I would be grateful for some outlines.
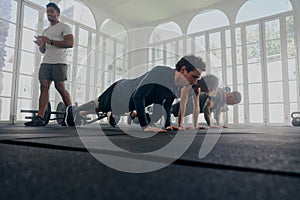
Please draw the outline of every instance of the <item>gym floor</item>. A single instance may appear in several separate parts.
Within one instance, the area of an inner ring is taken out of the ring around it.
[[[300,199],[300,127],[268,127],[232,126],[223,130],[214,147],[204,158],[199,158],[199,150],[203,144],[208,131],[198,130],[193,142],[181,157],[165,167],[161,169],[145,173],[134,173],[122,172],[107,166],[94,157],[83,144],[84,139],[96,137],[100,138],[107,138],[115,144],[126,150],[138,154],[158,149],[169,143],[178,134],[193,135],[188,133],[173,132],[161,133],[151,138],[137,140],[126,134],[124,130],[142,134],[139,127],[129,127],[112,128],[102,125],[105,135],[99,135],[99,131],[94,131],[91,127],[69,128],[50,123],[47,127],[25,127],[21,124],[10,125],[0,124],[0,200],[29,199],[37,199],[41,200],[54,199],[85,199],[89,200],[98,199],[216,199],[252,199],[273,199]],[[124,163],[120,162],[121,166],[126,164],[126,154],[108,151],[104,145],[98,148],[100,154],[110,156],[115,158],[124,156]],[[156,163],[168,161],[168,158],[156,159],[152,157]],[[181,146],[180,140],[176,145]],[[127,162],[132,158],[127,157]],[[134,163],[130,163],[134,169]]]

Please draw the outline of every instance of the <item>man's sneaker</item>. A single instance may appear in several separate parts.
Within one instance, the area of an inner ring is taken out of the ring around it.
[[[108,112],[107,115],[108,125],[111,127],[115,127],[117,124],[114,118],[112,113],[110,112]]]
[[[68,126],[75,126],[75,123],[73,114],[74,106],[68,106],[66,109],[65,124]]]
[[[74,111],[73,109],[73,113],[74,121],[76,126],[80,126],[82,123],[83,118],[84,117],[80,116],[80,112],[78,108],[78,107],[75,106]]]
[[[27,126],[44,126],[46,125],[44,119],[39,116],[34,116],[31,121],[23,123]]]
[[[128,113],[127,118],[127,124],[130,125],[131,125],[133,120],[134,120],[137,115],[136,111],[132,111]]]

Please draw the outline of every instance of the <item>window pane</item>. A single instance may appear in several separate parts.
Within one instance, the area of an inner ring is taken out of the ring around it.
[[[261,66],[260,63],[256,63],[258,64],[248,64],[248,82],[250,83],[261,82],[262,80],[261,70]]]
[[[158,60],[163,58],[163,56],[162,45],[155,48],[155,60]]]
[[[240,66],[237,66],[237,80],[238,84],[242,84],[243,82],[243,70],[242,65],[238,65]]]
[[[227,48],[226,51],[226,66],[231,66],[232,64],[232,57],[231,48]]]
[[[95,79],[95,70],[93,69],[90,70],[90,75],[89,80],[90,78],[89,83],[89,84],[93,86],[95,84],[94,80],[95,82],[94,77]]]
[[[21,57],[20,72],[24,74],[33,75],[34,75],[36,69],[40,67],[39,66],[35,66],[35,54],[22,51],[21,53]]]
[[[281,51],[280,53],[281,49],[280,40],[273,40],[271,41],[267,41],[266,43],[266,47],[267,59],[268,61],[277,60],[281,58]]]
[[[283,123],[284,121],[284,111],[283,104],[270,104],[269,107],[269,123]]]
[[[263,123],[263,108],[262,104],[257,104],[259,105],[251,105],[249,106],[250,112],[250,123]]]
[[[227,85],[232,85],[233,83],[232,71],[232,67],[228,67],[226,68],[227,76]]]
[[[86,100],[87,102],[86,97],[86,85],[77,84],[76,87],[76,92],[75,97],[76,95],[76,101],[77,101],[79,105],[85,103]]]
[[[92,37],[91,41],[92,47],[91,47],[94,51],[96,48],[96,41],[97,37],[95,33],[92,33]]]
[[[1,14],[0,19],[5,19],[3,20],[8,21],[16,23],[17,6],[17,2],[13,0],[9,0],[11,1],[1,1],[0,6],[1,6],[1,10],[0,12]]]
[[[79,84],[86,84],[86,79],[87,69],[86,67],[78,66],[78,68],[76,80],[76,85]]]
[[[237,61],[236,59],[237,64],[240,64],[238,65],[242,64],[242,50],[241,46],[237,46],[236,49],[236,57]]]
[[[219,49],[221,47],[221,43],[220,32],[216,32],[218,33],[213,33],[209,35],[210,49]]]
[[[33,96],[33,92],[34,86],[33,88],[34,82],[34,78],[30,76],[26,76],[20,75],[19,78],[20,82],[19,83],[19,92],[18,97],[21,98],[26,98],[31,99]]]
[[[245,119],[244,110],[244,105],[238,105],[238,123],[244,123],[244,117]]]
[[[87,47],[88,43],[88,31],[80,28],[79,31],[79,42],[78,40],[79,45],[86,47]]]
[[[275,61],[273,62],[268,62],[267,67],[268,82],[269,81],[281,81],[282,79],[282,72],[281,61]]]
[[[230,32],[231,34],[230,30],[226,30],[225,33],[226,47],[231,47],[231,37]]]
[[[28,30],[30,29],[23,28],[22,43],[22,49],[28,51],[32,52],[36,52],[36,48],[38,48],[36,44],[33,42],[34,38],[35,35],[37,34],[36,31]]]
[[[4,62],[2,67],[1,70],[12,72],[13,68],[14,58],[14,50],[11,48],[7,47],[3,48],[0,45],[0,53],[2,58]]]
[[[227,119],[229,124],[233,124],[233,109],[229,109],[227,112],[228,116],[227,114]]]
[[[256,44],[251,44],[247,45],[247,51],[248,63],[260,62],[261,60],[260,45],[259,43],[254,43]]]
[[[196,36],[195,39],[195,50],[196,54],[198,52],[205,51],[205,36],[203,35],[199,36]]]
[[[87,48],[81,47],[79,45],[78,50],[78,64],[85,65],[87,65]]]
[[[236,37],[236,45],[241,45],[241,28],[236,28],[236,33],[235,31]]]
[[[261,83],[259,84],[249,84],[249,102],[252,103],[262,103],[262,93],[263,95],[262,89],[262,85]]]
[[[265,23],[265,28],[266,33],[265,34],[266,40],[271,40],[280,38],[280,26],[279,19],[271,21]]]
[[[212,67],[218,67],[222,66],[221,54],[221,50],[214,50],[210,52],[211,66]]]
[[[294,42],[294,38],[290,37],[288,38],[287,39],[287,49],[288,57],[291,58],[295,57],[296,51],[295,43]]]
[[[296,72],[297,74],[296,69],[295,58],[293,59],[288,59],[288,68],[289,80],[295,80],[296,78]]]
[[[24,27],[30,28],[36,30],[38,26],[38,20],[39,12],[36,10],[32,8],[25,6],[24,11],[24,19],[23,21]]]
[[[269,102],[283,102],[283,86],[282,82],[276,82],[274,83],[270,83],[268,84],[269,88],[268,87],[269,98]]]
[[[297,92],[296,81],[289,81],[289,91],[290,101],[295,102],[297,101]]]
[[[222,72],[222,68],[212,68],[210,73],[213,74],[219,78],[219,84],[221,85],[223,83]]]
[[[73,64],[72,63],[68,63],[68,74],[66,75],[68,75],[67,79],[68,81],[72,81],[72,77],[74,69],[73,68]]]
[[[12,79],[12,73],[1,72],[0,70],[0,96],[12,97],[11,96]]]
[[[291,113],[294,112],[298,112],[299,111],[297,103],[291,103],[290,105],[290,109]]]
[[[32,100],[30,99],[20,99],[19,98],[17,107],[18,109],[17,116],[17,120],[24,120],[26,116],[32,116],[28,113],[21,113],[20,110],[23,109],[36,109],[38,108],[33,108],[32,105]]]
[[[73,48],[69,48],[67,52],[67,61],[69,62],[73,62],[73,53],[74,49]]]
[[[295,32],[294,28],[295,28],[294,24],[294,20],[293,16],[290,16],[286,17],[286,28],[287,36],[289,37],[293,37]]]
[[[252,43],[258,43],[259,41],[259,25],[257,24],[249,26],[246,27],[246,36],[247,44]]]
[[[9,120],[10,104],[11,99],[10,98],[6,98],[0,97],[0,120],[3,121],[7,121]]]
[[[0,20],[0,25],[1,35],[2,41],[0,41],[0,44],[2,44],[12,47],[16,46],[15,45],[15,40],[16,26],[13,24],[6,22]]]

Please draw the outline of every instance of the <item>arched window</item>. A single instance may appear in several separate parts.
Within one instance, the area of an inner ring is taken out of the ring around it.
[[[102,90],[106,88],[111,85],[115,81],[125,77],[122,76],[127,72],[128,64],[127,65],[128,60],[128,56],[126,52],[128,47],[128,35],[126,30],[123,25],[109,18],[103,22],[101,26],[100,31],[105,34],[102,41],[99,46],[100,52],[103,52],[104,56],[104,66],[102,73],[103,74],[100,81],[103,81],[101,85],[103,85]]]
[[[190,34],[198,32],[200,32],[212,29],[229,25],[229,21],[227,16],[221,11],[217,10],[208,10],[210,11],[206,11],[195,16],[190,23],[188,27],[187,33]]]
[[[181,36],[182,36],[182,31],[178,24],[177,24],[174,22],[169,22],[167,23],[161,24],[156,27],[153,31],[150,37],[150,43],[154,43],[170,39],[175,38]]]
[[[162,24],[159,25],[152,31],[149,42],[152,48],[148,50],[149,56],[149,66],[153,66],[161,64],[172,66],[174,67],[177,60],[181,55],[182,57],[182,51],[183,47],[182,38],[178,39],[182,35],[182,31],[178,24],[174,22],[170,22]]]
[[[116,39],[125,43],[128,43],[128,39],[127,32],[123,25],[120,24],[111,19],[106,19],[102,24],[100,30],[102,32]]]
[[[91,28],[96,29],[96,25],[95,20],[93,14],[88,7],[81,2],[82,1],[72,0],[63,0],[57,5],[59,6],[61,10],[61,14],[68,18],[90,27]]]
[[[236,19],[236,23],[239,23],[244,22],[269,16],[285,12],[290,11],[293,9],[291,4],[289,0],[250,0],[252,1],[247,1],[240,9],[237,15]]]

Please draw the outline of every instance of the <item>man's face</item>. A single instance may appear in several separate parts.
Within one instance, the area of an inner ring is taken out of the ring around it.
[[[57,21],[59,16],[59,14],[57,10],[52,7],[48,7],[47,9],[47,13],[48,21],[50,22]]]
[[[236,100],[233,95],[229,93],[227,96],[226,103],[228,105],[232,105],[237,104]]]
[[[191,85],[195,85],[197,84],[197,80],[199,79],[201,75],[201,71],[196,70],[196,69],[192,71],[188,72],[187,71],[185,66],[183,66],[181,70],[181,72],[182,74],[189,83]]]

